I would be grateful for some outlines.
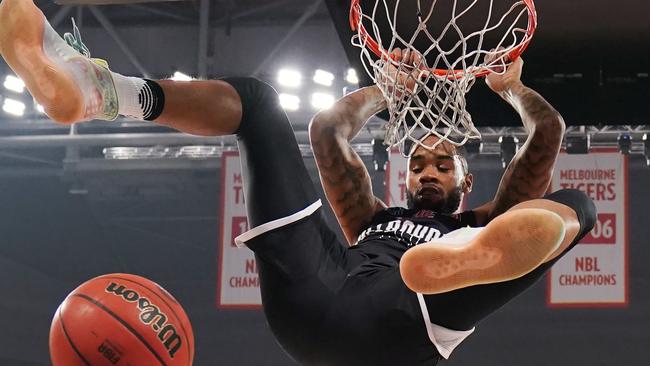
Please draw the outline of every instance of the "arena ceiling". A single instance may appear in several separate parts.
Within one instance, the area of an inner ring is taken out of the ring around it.
[[[643,0],[622,0],[615,2],[579,0],[538,0],[537,5],[539,16],[539,26],[535,38],[526,53],[525,82],[540,91],[561,111],[570,125],[646,125],[650,119],[650,109],[646,108],[650,87],[650,24],[647,19],[650,12],[650,2]],[[332,33],[340,42],[328,53],[345,54],[340,50],[346,50],[349,63],[360,71],[358,50],[350,46],[350,34],[348,22],[348,0],[174,0],[170,1],[138,0],[35,0],[50,21],[58,23],[61,30],[69,30],[69,18],[74,16],[83,27],[84,34],[102,33],[108,44],[115,44],[106,34],[106,27],[88,10],[94,5],[112,27],[120,31],[129,27],[163,27],[169,30],[186,29],[195,37],[202,21],[207,23],[211,32],[227,33],[231,27],[256,29],[248,35],[259,42],[264,42],[268,36],[260,31],[272,26],[284,27],[285,33],[294,32],[294,39],[301,36],[308,41],[310,36],[301,34],[305,28],[313,26],[324,33]],[[521,124],[508,108],[482,86],[476,86],[469,96],[476,122],[485,126],[516,126]],[[52,125],[20,122],[0,116],[0,133],[15,133],[16,129],[37,130],[60,128]],[[251,58],[265,57],[281,39],[271,39],[265,43],[274,44],[265,50],[247,49],[246,44],[230,45],[239,49],[240,54],[252,53]],[[146,40],[157,48],[172,47],[179,42],[190,42],[195,49],[195,39],[161,39]],[[133,39],[123,36],[128,49],[138,58],[151,57]],[[304,131],[313,111],[307,110],[304,114],[291,119]],[[117,62],[125,59],[125,53],[113,46],[110,53],[101,55]],[[166,75],[175,64],[164,65],[165,59],[159,56],[161,68],[151,71],[155,76]],[[132,123],[133,132],[150,132],[151,129]],[[237,74],[257,72],[255,65],[248,69],[240,68]],[[241,64],[240,60],[226,60],[221,64]],[[265,76],[268,81],[275,76],[270,69]],[[91,41],[93,50],[102,47]],[[104,2],[120,3],[105,5],[95,5]]]
[[[102,12],[117,25],[126,25],[135,24],[139,25],[182,24],[193,24],[198,25],[201,11],[201,0],[68,0],[36,0],[49,18],[61,10],[61,5],[101,5]],[[293,22],[301,16],[311,1],[297,0],[209,0],[209,18],[211,22],[217,22],[224,25],[231,21],[235,21],[239,24],[246,23],[262,24],[280,22]],[[309,21],[328,20],[329,15],[324,4]]]
[[[539,16],[539,25],[534,40],[525,55],[527,62],[525,76],[526,82],[538,89],[567,114],[569,123],[573,125],[630,124],[645,124],[650,118],[650,111],[644,107],[650,88],[650,57],[650,2],[643,0],[622,0],[615,2],[580,0],[543,0],[536,3]],[[202,16],[213,27],[223,27],[226,31],[233,26],[295,25],[316,1],[294,0],[175,0],[169,1],[135,0],[37,0],[49,19],[62,15],[68,5],[66,15],[83,14],[76,5],[82,4],[117,3],[98,7],[106,18],[116,27],[133,25],[142,26],[199,26],[206,2],[208,11]],[[357,49],[350,45],[351,34],[348,23],[349,0],[322,0],[322,4],[315,7],[311,15],[302,21],[301,25],[333,23],[339,34],[342,47],[346,50],[350,64],[361,71]],[[486,95],[485,90],[479,90],[468,97],[487,125],[501,125],[518,124],[516,120],[505,118],[509,112],[506,108],[493,107],[495,100]],[[99,22],[92,15],[80,18],[85,26],[100,26]],[[369,84],[369,78],[362,79],[362,84]]]
[[[650,2],[643,0],[596,1],[584,0],[545,0],[536,2],[539,16],[539,25],[532,50],[543,49],[545,53],[539,56],[550,62],[560,62],[559,57],[576,53],[583,53],[582,62],[589,64],[593,61],[584,56],[585,49],[601,54],[598,59],[617,61],[620,67],[650,65],[650,23],[647,18],[650,13]],[[50,19],[62,10],[60,5],[74,5],[113,4],[101,6],[103,13],[116,24],[140,24],[181,23],[198,24],[202,0],[37,0],[36,2]],[[231,21],[259,23],[289,22],[296,20],[312,2],[303,0],[209,0],[210,21],[224,22]],[[350,0],[323,0],[328,6],[338,30],[348,30],[347,15]],[[330,15],[323,5],[308,21],[315,22],[329,19]],[[576,67],[580,64],[576,56]]]

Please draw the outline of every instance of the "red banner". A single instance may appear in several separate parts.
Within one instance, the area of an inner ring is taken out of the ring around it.
[[[598,212],[597,221],[592,231],[574,248],[556,263],[548,275],[548,291],[547,302],[550,307],[566,306],[581,307],[626,306],[628,301],[627,234],[627,157],[614,149],[593,151],[587,155],[577,155],[561,154],[554,172],[552,188],[556,190],[566,188],[578,189],[584,192],[595,202]]]
[[[221,229],[220,252],[218,272],[217,306],[221,308],[248,309],[257,309],[261,307],[261,299],[258,272],[253,252],[246,248],[238,248],[235,244],[235,238],[248,230],[246,211],[244,198],[240,159],[238,152],[225,152],[222,158],[221,177]]]

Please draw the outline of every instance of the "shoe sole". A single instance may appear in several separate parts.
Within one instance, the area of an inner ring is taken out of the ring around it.
[[[462,246],[451,247],[447,244],[433,242],[420,245],[410,249],[402,256],[400,263],[400,272],[405,283],[413,291],[424,294],[443,293],[470,286],[508,281],[523,276],[536,268],[558,248],[564,237],[565,231],[564,223],[560,216],[550,211],[542,209],[520,209],[503,214],[496,218],[487,226]]]
[[[81,91],[72,77],[48,58],[43,50],[43,41],[46,18],[31,0],[3,0],[0,4],[0,52],[7,63],[22,80],[36,101],[43,106],[48,116],[56,121],[63,123],[72,123],[81,120],[84,114],[84,101]]]

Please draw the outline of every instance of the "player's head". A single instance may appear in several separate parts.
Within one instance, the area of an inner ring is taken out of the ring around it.
[[[419,146],[413,148],[409,155],[407,181],[407,202],[409,208],[426,209],[441,213],[453,213],[458,210],[464,194],[472,190],[473,176],[468,170],[467,162],[459,148],[444,140],[433,151]],[[423,141],[424,145],[431,146],[438,141],[438,137],[430,136]]]

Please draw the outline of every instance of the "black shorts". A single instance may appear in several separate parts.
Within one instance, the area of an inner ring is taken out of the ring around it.
[[[537,281],[557,259],[545,264],[522,278],[502,283],[470,287],[443,294],[420,296],[405,287],[399,272],[399,257],[369,253],[358,247],[348,248],[327,225],[320,201],[303,161],[288,119],[279,104],[277,93],[268,85],[252,78],[229,78],[223,80],[234,86],[241,98],[244,112],[238,136],[248,216],[252,229],[237,240],[254,251],[258,263],[263,307],[271,330],[284,350],[298,362],[305,365],[433,365],[443,356],[448,357],[449,339],[469,334],[477,323]],[[576,208],[585,235],[593,225],[593,203],[583,194],[576,191],[562,191],[548,197]]]

